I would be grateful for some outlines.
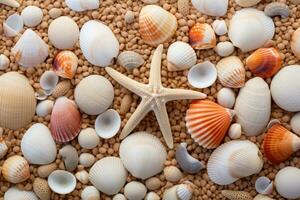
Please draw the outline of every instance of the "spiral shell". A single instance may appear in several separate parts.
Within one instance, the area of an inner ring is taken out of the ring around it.
[[[53,68],[56,74],[64,78],[71,79],[73,78],[76,72],[78,64],[78,59],[76,55],[73,52],[69,51],[60,51],[55,57],[53,63]]]
[[[195,49],[207,49],[212,48],[216,46],[216,36],[214,31],[210,25],[209,24],[205,24],[197,23],[190,29],[189,34],[189,42],[191,46]]]

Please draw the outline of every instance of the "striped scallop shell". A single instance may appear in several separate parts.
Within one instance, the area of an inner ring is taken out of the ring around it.
[[[189,42],[191,46],[195,49],[207,49],[212,48],[216,46],[216,37],[215,33],[213,29],[210,25],[205,23],[203,23],[205,24],[197,23],[190,29],[189,34]]]
[[[176,187],[176,189],[177,197],[181,200],[190,200],[192,197],[193,193],[193,189],[192,185],[187,183],[188,184],[181,184]]]
[[[217,104],[211,101],[207,100],[199,100],[193,102],[190,107],[187,111],[186,121],[186,125],[189,133],[190,133],[192,138],[200,145],[205,148],[209,149],[218,147],[222,141],[230,125],[232,118],[232,112],[228,109],[224,108]]]
[[[54,89],[52,93],[52,96],[55,98],[57,98],[65,95],[70,90],[72,85],[70,81],[69,80],[66,80],[59,82]]]
[[[125,51],[121,53],[120,54],[117,59],[118,64],[128,69],[132,69],[141,66],[144,62],[144,61],[143,57],[139,54],[133,51]]]
[[[64,78],[71,79],[73,78],[76,72],[78,64],[78,59],[76,55],[73,52],[69,51],[60,51],[55,57],[53,63],[53,68],[56,74]]]
[[[16,155],[11,157],[10,157],[3,163],[2,170],[2,174],[5,179],[9,182],[14,183],[19,183],[24,181],[28,179],[30,176],[29,164],[28,163],[23,157]]]
[[[11,187],[5,192],[4,196],[4,200],[39,200],[39,199],[33,191],[29,191],[21,190],[16,187]]]
[[[300,58],[300,28],[297,28],[299,29],[295,29],[297,30],[293,33],[291,43],[291,48],[293,52],[297,58]]]

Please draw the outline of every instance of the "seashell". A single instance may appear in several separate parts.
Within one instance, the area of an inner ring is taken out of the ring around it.
[[[274,200],[274,199],[264,195],[258,194],[258,196],[257,194],[253,200]]]
[[[200,12],[206,15],[215,16],[223,16],[227,13],[228,5],[228,0],[192,0],[192,5]]]
[[[300,38],[299,40],[300,36],[300,28],[297,28],[296,31],[295,30],[292,36],[291,43],[291,49],[295,56],[299,59],[300,57]]]
[[[299,189],[300,185],[300,171],[298,168],[289,166],[283,168],[276,174],[275,181],[276,191],[283,197],[287,199],[296,199],[300,198],[300,193]]]
[[[222,190],[221,192],[223,196],[230,200],[253,200],[253,198],[249,192],[244,191],[240,191],[226,190]]]
[[[200,170],[205,168],[205,164],[199,161],[195,158],[190,155],[187,150],[187,145],[186,143],[182,143],[177,147],[176,152],[176,160],[181,168],[186,172],[191,174],[195,174],[199,172]]]
[[[242,133],[241,126],[240,124],[236,123],[235,123],[231,125],[228,132],[229,137],[234,140],[237,139],[239,139],[240,138]]]
[[[114,90],[112,85],[109,80],[104,77],[105,76],[95,75],[91,75],[81,80],[77,86],[76,86],[74,95],[76,103],[83,112],[90,115],[97,115],[103,112],[108,109],[111,105],[114,98]]]
[[[97,189],[106,194],[111,195],[118,193],[122,188],[125,185],[127,176],[127,172],[120,158],[116,157],[106,157],[99,160],[91,167],[91,168],[89,172],[89,179],[90,181]]]
[[[35,93],[35,97],[37,100],[41,100],[42,101],[47,99],[48,97],[48,96],[44,90],[42,89],[38,89]]]
[[[260,177],[256,180],[255,184],[255,188],[258,193],[263,194],[271,194],[273,191],[273,182],[267,177],[266,177],[262,176],[264,177]]]
[[[51,71],[47,71],[43,73],[40,79],[40,85],[43,90],[44,90],[47,95],[50,95],[56,86],[59,80],[59,78],[56,74],[55,72]]]
[[[228,35],[234,46],[240,48],[243,52],[247,52],[262,47],[265,43],[273,38],[275,31],[275,27],[272,19],[267,16],[261,11],[251,8],[246,8],[238,11],[234,14],[230,22],[229,30]],[[243,0],[246,2],[250,2],[252,0]]]
[[[0,0],[0,4],[3,4],[7,6],[15,7],[16,8],[20,6],[20,4],[15,0]]]
[[[139,32],[144,42],[149,45],[156,46],[160,44],[164,43],[171,39],[175,32],[177,28],[177,21],[175,16],[169,12],[165,10],[159,6],[155,5],[147,5],[142,8],[140,12],[139,19]]]
[[[210,179],[215,183],[219,185],[228,185],[236,181],[241,178],[256,174],[260,172],[263,166],[263,161],[262,156],[257,146],[253,143],[247,140],[241,141],[243,140],[234,140],[221,145],[211,155],[208,161],[207,168],[208,175]]]
[[[102,138],[107,139],[111,138],[115,136],[119,130],[121,126],[121,120],[120,116],[117,111],[113,109],[110,109],[106,111],[98,116],[95,121],[95,129],[97,134]]]
[[[59,153],[63,160],[65,166],[68,171],[74,171],[77,167],[79,160],[78,156],[77,151],[74,147],[70,145],[65,145],[61,150],[60,148]]]
[[[0,100],[1,98],[0,107],[1,112],[0,117],[0,126],[15,130],[19,129],[24,127],[31,122],[33,117],[35,113],[36,105],[36,101],[33,88],[26,77],[16,72],[8,72],[0,76]]]
[[[56,163],[52,163],[52,164],[45,165],[38,167],[37,172],[39,177],[43,178],[47,178],[51,173],[57,169],[57,167]]]
[[[143,0],[141,1],[147,4],[154,4],[158,2],[158,0]]]
[[[163,184],[160,180],[160,179],[156,177],[152,177],[152,178],[147,179],[145,182],[146,187],[150,190],[155,190],[159,189],[162,185]]]
[[[235,4],[236,2],[239,6],[244,7],[250,7],[255,5],[259,3],[261,0],[235,0]]]
[[[173,43],[169,46],[167,54],[168,68],[169,71],[179,71],[187,69],[195,65],[197,60],[197,57],[195,52],[193,48],[188,44],[184,42],[179,41],[175,41],[177,42]]]
[[[262,144],[263,150],[265,155],[268,160],[275,164],[278,164],[288,159],[292,154],[300,149],[300,138],[299,138],[294,134],[286,129],[281,125],[277,123],[272,126],[268,131],[264,138],[263,145]]]
[[[205,62],[197,64],[190,69],[188,73],[188,81],[193,87],[200,88],[206,88],[212,85],[213,85],[217,78],[217,71],[215,65],[213,64],[209,61],[205,61]]]
[[[61,9],[57,8],[51,8],[49,11],[49,16],[53,19],[55,19],[61,16],[62,14],[62,13]]]
[[[141,183],[136,181],[132,181],[132,182],[127,183],[124,188],[124,194],[127,198],[129,200],[143,200],[146,195],[147,191],[146,187]]]
[[[51,114],[51,113],[54,103],[52,100],[46,100],[39,102],[37,105],[36,110],[36,114],[41,117],[45,117],[50,114]]]
[[[193,190],[193,189],[190,184],[181,184],[176,187],[176,192],[179,199],[184,200],[190,200],[192,198]]]
[[[293,115],[292,119],[291,117],[290,125],[292,129],[292,131],[298,135],[300,135],[300,113],[295,113],[297,114]]]
[[[228,31],[226,23],[224,20],[215,20],[212,24],[212,26],[216,34],[222,36],[220,35],[225,35]]]
[[[290,14],[289,8],[286,4],[278,2],[273,2],[269,4],[265,7],[264,12],[267,16],[272,17],[277,16],[281,16],[283,18],[287,18]]]
[[[191,46],[195,49],[199,49],[200,50],[204,49],[208,49],[212,48],[216,46],[216,36],[214,31],[210,25],[205,23],[201,24],[202,23],[197,23],[190,29],[189,34],[189,42]]]
[[[20,38],[16,44],[12,49],[12,53],[15,57],[18,64],[19,64],[23,67],[33,67],[37,66],[45,61],[45,60],[48,56],[48,46],[35,32],[30,29],[27,29]]]
[[[229,88],[222,88],[217,94],[217,98],[218,104],[226,108],[233,108],[235,101],[235,94],[233,90]]]
[[[72,79],[76,73],[77,68],[78,64],[78,59],[76,55],[73,52],[69,51],[60,51],[55,57],[53,63],[53,68],[56,74],[61,77],[69,79]]]
[[[236,112],[236,122],[240,124],[246,136],[255,136],[261,134],[266,127],[269,121],[271,112],[271,97],[268,85],[263,79],[259,77],[255,77],[247,81],[245,85],[240,91],[237,97],[234,109]]]
[[[281,68],[282,60],[280,54],[277,49],[273,48],[260,48],[253,53],[247,58],[246,63],[247,67],[249,68],[252,73],[263,78],[268,78],[272,76],[277,73],[277,71]]]
[[[87,184],[89,181],[89,176],[88,172],[87,172],[84,170],[80,171],[75,174],[75,176],[82,184]]]
[[[22,11],[21,16],[25,25],[25,26],[30,27],[34,27],[40,24],[43,18],[43,12],[39,7],[33,6],[26,6]]]
[[[187,111],[186,118],[186,125],[188,132],[195,141],[202,147],[210,149],[218,147],[223,140],[226,134],[231,122],[233,115],[234,117],[234,112],[215,103],[211,101],[207,100],[198,100],[191,103],[190,107]]]
[[[85,10],[81,5],[81,0],[65,0],[65,2],[68,8],[77,12],[85,11]]]
[[[144,61],[143,57],[139,54],[133,51],[125,51],[121,53],[120,53],[117,60],[118,64],[130,70],[131,69],[138,67],[142,65],[143,65]]]
[[[78,138],[78,142],[79,144],[82,148],[91,149],[95,148],[100,142],[100,140],[95,130],[96,129],[91,128],[87,128],[80,131]]]
[[[8,148],[3,137],[2,137],[0,133],[0,159],[2,159],[6,154],[8,150]],[[1,171],[0,173],[1,175]]]
[[[119,43],[116,37],[109,27],[102,23],[94,20],[90,20],[83,25],[80,32],[80,47],[82,51],[85,58],[92,64],[97,66],[104,67],[112,63],[113,58],[117,57],[119,53]]]
[[[79,38],[79,28],[75,21],[71,18],[66,16],[62,16],[53,20],[50,24],[48,30],[48,37],[53,46],[59,49],[71,49],[75,45]]]
[[[184,16],[187,16],[189,13],[190,8],[189,4],[189,0],[178,0],[177,5],[179,13],[180,13]]]
[[[50,123],[50,127],[52,136],[56,142],[61,142],[63,143],[68,142],[72,140],[79,134],[81,125],[81,116],[74,102],[70,100],[65,97],[61,97],[56,100],[56,101],[53,108]]]
[[[21,190],[16,187],[12,187],[10,188],[5,192],[4,196],[4,200],[14,200],[12,199],[17,200],[17,199],[20,200],[39,200],[39,199],[34,192],[30,191]]]
[[[127,200],[125,196],[124,195],[119,193],[119,194],[114,195],[113,199],[111,200]]]
[[[68,194],[72,192],[75,189],[76,185],[76,180],[75,176],[71,173],[63,170],[55,170],[49,175],[48,180],[48,184],[52,191],[59,194]]]
[[[81,193],[81,199],[84,200],[100,200],[100,192],[93,186],[88,186],[84,188]]]
[[[216,66],[218,74],[218,78],[222,85],[226,87],[233,88],[240,88],[244,86],[245,82],[245,71],[244,66],[242,62],[238,57],[234,56],[230,56],[222,59],[218,62]]]
[[[33,190],[38,197],[42,200],[50,200],[51,196],[51,190],[49,186],[48,187],[48,183],[47,180],[39,178],[35,178],[33,184]]]
[[[124,19],[126,24],[130,24],[134,22],[135,19],[134,12],[130,10],[126,11],[126,12],[124,16]]]
[[[80,154],[79,158],[79,162],[81,165],[85,167],[89,167],[93,165],[96,160],[95,156],[93,154],[87,153],[84,153]]]
[[[151,192],[147,193],[147,194],[145,198],[145,200],[160,200],[160,199],[159,195],[154,192]]]
[[[18,35],[23,29],[23,21],[22,17],[18,14],[15,13],[15,14],[10,15],[3,24],[3,28],[4,34],[6,37],[14,37]]]
[[[226,57],[230,55],[234,52],[234,47],[232,43],[227,41],[225,42],[219,42],[215,48],[216,53],[220,56],[222,57]]]
[[[182,173],[177,167],[173,166],[167,166],[169,167],[165,167],[164,170],[164,175],[167,181],[173,182],[177,182],[178,181],[182,178],[183,178],[183,174]]]
[[[119,150],[120,157],[125,167],[134,177],[142,179],[146,179],[159,173],[163,170],[166,159],[167,154],[165,148],[158,138],[146,132],[137,132],[127,137],[121,142]]]
[[[30,178],[30,171],[28,162],[23,157],[17,155],[10,157],[4,161],[2,168],[2,174],[3,176],[8,182],[13,183],[19,183],[24,181]]]
[[[56,145],[51,135],[51,133],[47,126],[44,126],[46,125],[40,123],[36,123],[31,126],[25,133],[21,141],[21,150],[25,158],[29,163],[34,164],[40,164],[38,165],[48,164],[52,162],[56,159],[57,149],[56,150]]]
[[[125,114],[130,110],[131,106],[133,100],[131,95],[127,94],[122,98],[121,103],[119,113],[124,115]]]
[[[1,54],[0,57],[0,70],[5,70],[9,67],[10,61],[8,57],[3,54]]]
[[[98,9],[100,5],[101,1],[97,0],[65,0],[67,6],[72,10],[79,12],[89,10]]]
[[[60,82],[56,85],[56,86],[52,92],[52,96],[55,98],[57,98],[65,95],[71,88],[71,86],[72,86],[70,81],[69,80],[65,80]]]

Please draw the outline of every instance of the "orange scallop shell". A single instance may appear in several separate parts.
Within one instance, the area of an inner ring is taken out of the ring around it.
[[[212,48],[216,46],[216,36],[214,31],[210,25],[209,24],[205,24],[197,23],[190,29],[189,34],[189,42],[192,47],[196,49],[207,49]]]
[[[29,165],[25,158],[22,157],[18,155],[14,155],[16,156],[9,157],[3,164],[2,169],[2,174],[4,178],[8,181],[12,183],[18,183],[22,182],[26,180],[30,177],[30,172]]]
[[[282,63],[282,59],[277,49],[273,48],[260,48],[254,52],[246,59],[246,63],[247,67],[251,70],[252,73],[263,78],[267,78],[273,76],[281,67]]]
[[[186,119],[186,124],[188,131],[193,139],[200,145],[205,148],[209,149],[218,147],[222,141],[230,125],[233,116],[231,110],[225,108],[211,101],[207,100],[197,100],[192,102],[187,112]]]
[[[54,70],[58,76],[60,76],[64,78],[71,79],[73,78],[76,72],[78,64],[78,59],[76,55],[73,52],[69,51],[62,51],[56,55],[53,62],[53,66]]]

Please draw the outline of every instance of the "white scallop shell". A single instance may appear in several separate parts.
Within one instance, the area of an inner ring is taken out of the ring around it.
[[[117,39],[114,34],[109,27],[98,21],[90,20],[83,25],[80,32],[80,47],[82,51],[85,58],[92,64],[98,66],[104,67],[111,64],[113,58],[117,57],[119,53],[119,43]]]
[[[228,6],[228,0],[192,0],[192,5],[200,12],[207,15],[216,16],[222,16],[226,14]]]
[[[10,61],[8,57],[3,54],[1,54],[0,57],[0,70],[4,70],[8,68],[9,67]]]
[[[111,200],[127,200],[125,196],[124,195],[119,193],[119,194],[114,195],[113,199]]]
[[[117,59],[118,64],[128,69],[132,69],[141,66],[144,62],[144,61],[143,57],[139,54],[133,51],[125,51],[121,53],[120,53]]]
[[[213,85],[217,78],[217,70],[214,64],[213,64],[209,61],[205,61],[205,62],[197,64],[190,69],[188,73],[188,81],[193,87],[200,88],[206,88],[212,85]]]
[[[299,191],[300,183],[300,171],[298,168],[289,166],[281,169],[276,175],[275,180],[275,184],[277,192],[283,197],[289,199],[296,199],[300,198],[300,189]]]
[[[294,133],[298,134],[299,136],[300,134],[300,114],[299,112],[295,114],[294,114],[292,118],[291,117],[290,125]]]
[[[236,122],[241,125],[244,133],[248,136],[255,136],[261,134],[266,127],[269,121],[271,112],[271,96],[269,88],[267,83],[260,77],[256,77],[251,79],[247,81],[245,85],[240,91],[237,97],[234,109],[236,112]]]
[[[28,6],[22,10],[21,16],[25,25],[28,27],[34,27],[40,24],[43,18],[43,12],[39,7],[35,6]]]
[[[222,88],[217,94],[217,98],[218,104],[219,104],[224,107],[229,108],[233,108],[235,101],[235,94],[233,90],[229,88]]]
[[[258,193],[263,194],[271,194],[273,191],[273,187],[274,187],[273,183],[268,177],[262,176],[263,177],[259,177],[256,181],[255,184],[255,188]]]
[[[23,20],[21,16],[15,13],[15,14],[10,15],[3,24],[3,30],[6,37],[14,37],[20,33],[23,29]]]
[[[120,157],[124,165],[129,172],[135,177],[143,179],[146,179],[159,173],[163,170],[164,164],[167,154],[165,148],[159,139],[152,135],[148,133],[144,132],[137,132],[127,137],[121,142],[119,151]]]
[[[93,186],[88,186],[84,188],[81,193],[81,199],[84,200],[92,200],[90,199],[96,200],[100,200],[100,192]]]
[[[78,172],[75,174],[75,176],[77,179],[78,180],[83,184],[87,184],[89,181],[89,175],[87,171],[83,170]]]
[[[167,166],[169,167],[165,167],[164,170],[164,175],[167,181],[173,182],[177,182],[178,181],[182,178],[183,178],[183,174],[182,173],[177,167],[173,166]]]
[[[145,200],[160,200],[160,199],[159,195],[154,192],[151,192],[147,193],[147,194],[145,198]]]
[[[112,109],[110,109],[106,111],[98,116],[95,121],[95,129],[97,134],[102,138],[107,139],[111,138],[115,136],[119,130],[121,126],[121,119],[119,114],[116,110]]]
[[[239,6],[246,7],[250,7],[255,5],[259,3],[261,0],[235,0],[235,1]]]
[[[95,156],[93,154],[87,153],[84,153],[80,154],[79,158],[79,162],[81,165],[85,167],[89,167],[93,165],[96,160]]]
[[[49,175],[48,180],[48,184],[52,191],[59,194],[68,194],[72,192],[75,189],[76,185],[76,180],[75,176],[71,173],[63,170],[55,170]]]
[[[124,188],[124,193],[128,200],[143,200],[146,195],[147,190],[145,186],[141,183],[136,181],[132,181],[132,182],[127,183]]]
[[[50,114],[51,114],[51,113],[54,103],[52,100],[46,100],[39,102],[37,105],[36,110],[36,114],[41,117],[45,117]]]
[[[193,192],[193,191],[190,185],[188,184],[181,184],[176,187],[176,191],[177,195],[180,200],[190,200],[192,198]]]
[[[35,194],[33,191],[29,191],[21,190],[16,187],[12,187],[10,188],[5,192],[4,196],[4,200],[18,200],[16,199],[25,200],[39,200],[39,199]]]
[[[212,26],[216,34],[222,36],[220,35],[225,35],[228,31],[226,23],[224,20],[215,20],[212,24]]]
[[[57,152],[56,145],[51,135],[51,133],[47,126],[44,126],[46,125],[39,123],[35,123],[37,124],[32,125],[25,133],[21,141],[21,150],[24,156],[29,163],[33,164],[37,164],[41,165],[48,164],[54,161],[56,157]]]
[[[45,71],[42,75],[40,79],[40,85],[43,90],[44,90],[47,95],[53,94],[52,93],[56,86],[59,80],[59,78],[55,72],[53,71]]]
[[[228,135],[231,139],[236,140],[234,139],[238,139],[240,138],[242,133],[241,126],[240,124],[236,123],[235,123],[231,125],[228,131]]]
[[[65,0],[67,6],[71,9],[75,11],[80,12],[88,10],[98,9],[102,0]]]
[[[224,42],[219,42],[215,48],[216,53],[220,56],[225,57],[229,56],[230,55],[234,52],[234,47],[232,43],[228,41]]]
[[[100,140],[95,130],[96,129],[91,128],[87,128],[82,130],[81,131],[78,136],[78,141],[79,145],[83,148],[90,149],[92,149],[97,146],[100,142]]]

